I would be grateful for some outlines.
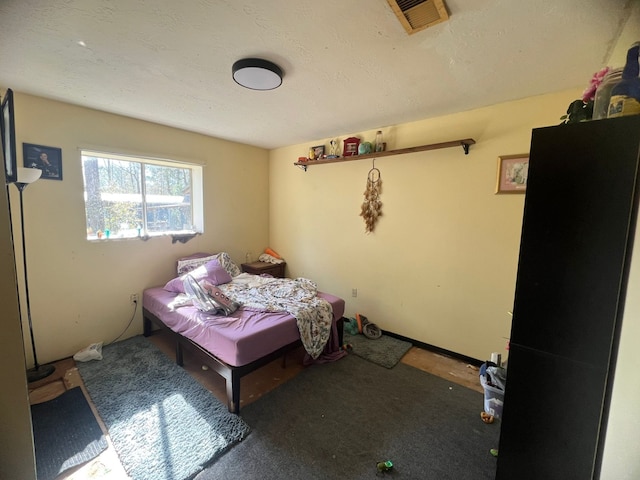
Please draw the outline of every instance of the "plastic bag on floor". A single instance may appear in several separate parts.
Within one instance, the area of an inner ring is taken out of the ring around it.
[[[73,359],[82,362],[86,362],[92,360],[102,360],[102,350],[103,342],[99,342],[90,345],[84,349],[74,354]]]
[[[488,366],[486,369],[486,374],[488,378],[489,382],[488,383],[493,386],[502,390],[506,389],[505,388],[506,382],[506,369],[498,366]]]

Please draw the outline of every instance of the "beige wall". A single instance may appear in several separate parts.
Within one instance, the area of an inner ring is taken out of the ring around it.
[[[267,245],[269,228],[268,167],[268,151],[261,149],[18,93],[15,95],[18,162],[22,166],[22,142],[62,148],[63,181],[40,180],[24,190],[26,242],[32,315],[39,361],[43,363],[72,355],[93,342],[113,340],[126,326],[133,313],[129,300],[130,293],[141,293],[146,287],[163,284],[175,275],[175,258],[198,251],[228,251],[237,263],[244,261],[246,252],[259,252]],[[87,241],[83,197],[83,182],[79,147],[105,148],[111,151],[143,154],[164,158],[172,158],[204,164],[205,233],[185,244],[172,244],[170,237],[92,242]],[[141,313],[139,308],[132,326],[124,338],[141,332]],[[19,216],[15,209],[16,242],[19,242]],[[18,204],[17,190],[10,188],[13,206]],[[32,363],[30,349],[26,349],[28,362]]]
[[[389,149],[395,149],[472,137],[477,142],[466,156],[460,147],[379,158],[374,164],[381,171],[383,214],[374,232],[366,235],[363,220],[359,215],[371,160],[361,160],[311,167],[305,172],[291,164],[300,156],[305,156],[310,145],[328,145],[329,139],[321,139],[272,151],[270,164],[271,186],[271,246],[287,259],[290,275],[310,277],[318,281],[320,288],[346,298],[348,317],[360,312],[383,329],[429,344],[478,359],[487,359],[492,351],[503,352],[510,329],[519,244],[524,195],[495,195],[497,156],[529,152],[531,128],[556,124],[568,105],[582,91],[569,91],[381,129]],[[374,141],[375,130],[354,134],[365,140]],[[357,298],[351,297],[354,287],[357,291]]]

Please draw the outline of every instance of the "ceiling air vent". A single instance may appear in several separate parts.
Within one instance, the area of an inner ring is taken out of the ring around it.
[[[408,34],[412,34],[449,19],[444,0],[387,0],[396,15]]]

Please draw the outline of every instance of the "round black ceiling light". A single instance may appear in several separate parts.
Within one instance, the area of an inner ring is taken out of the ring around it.
[[[263,59],[253,58],[237,60],[233,65],[232,69],[234,81],[243,87],[255,90],[271,90],[279,87],[282,83],[283,74],[282,69],[272,62]]]

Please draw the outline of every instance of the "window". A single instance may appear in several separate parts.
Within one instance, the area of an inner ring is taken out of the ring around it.
[[[123,238],[172,234],[190,234],[203,231],[202,166],[171,161],[96,152],[84,150],[81,153],[82,160],[87,233],[87,240]]]

